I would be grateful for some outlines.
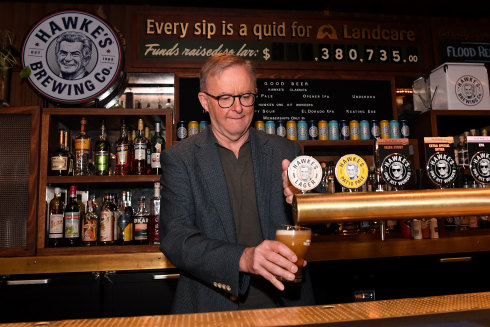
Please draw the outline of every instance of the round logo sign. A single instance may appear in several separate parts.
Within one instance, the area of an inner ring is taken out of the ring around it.
[[[428,176],[434,184],[445,187],[453,183],[456,178],[457,169],[456,168],[456,163],[452,157],[444,153],[435,153],[430,157],[428,162],[427,167]]]
[[[341,185],[347,188],[353,189],[357,188],[361,186],[367,181],[368,175],[369,170],[367,165],[363,158],[357,155],[353,154],[348,154],[340,158],[337,163],[335,169],[335,174],[336,178]]]
[[[71,104],[84,103],[99,97],[108,89],[118,76],[122,65],[122,51],[119,39],[109,24],[97,16],[81,11],[60,11],[44,18],[35,25],[28,34],[24,42],[22,52],[22,61],[24,66],[30,67],[31,71],[29,81],[34,88],[44,96],[56,102]]]
[[[483,99],[484,95],[484,91],[482,83],[476,77],[469,75],[464,75],[457,80],[455,84],[455,92],[458,99],[462,104],[469,106],[473,106],[479,104]]]
[[[474,179],[478,182],[482,184],[486,184],[490,183],[490,154],[486,151],[480,151],[475,153],[471,159],[470,164],[470,172]]]
[[[311,190],[318,186],[321,181],[322,177],[322,169],[320,163],[314,158],[310,156],[298,156],[291,162],[288,168],[288,177],[292,185],[298,189],[304,192]]]
[[[402,187],[408,183],[412,175],[412,167],[408,159],[404,155],[397,153],[393,153],[385,157],[380,167],[381,175],[385,182],[391,185],[396,188],[398,187]]]

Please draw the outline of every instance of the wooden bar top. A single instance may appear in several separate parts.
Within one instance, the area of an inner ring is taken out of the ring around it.
[[[376,301],[347,303],[342,304],[284,308],[190,314],[151,316],[127,317],[69,320],[42,322],[31,322],[0,324],[0,326],[19,327],[37,327],[41,326],[60,327],[100,327],[104,326],[119,327],[135,326],[156,327],[165,326],[180,327],[198,327],[233,326],[237,327],[256,326],[299,326],[323,324],[329,326],[394,326],[407,325],[408,321],[410,326],[427,326],[423,321],[453,323],[459,323],[450,326],[490,326],[490,292],[463,294]]]

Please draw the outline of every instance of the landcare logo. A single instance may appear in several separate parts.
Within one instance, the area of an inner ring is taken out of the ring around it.
[[[122,53],[120,41],[114,31],[107,22],[96,16],[86,12],[71,10],[54,13],[40,20],[31,30],[25,39],[22,51],[23,66],[29,66],[31,70],[29,81],[36,90],[46,97],[56,102],[74,104],[87,102],[100,96],[111,86],[118,76],[122,65]]]
[[[404,155],[397,153],[392,153],[385,158],[382,163],[381,168],[381,172],[382,176],[386,183],[390,184],[394,187],[400,187],[406,185],[409,181],[411,177],[412,173],[412,169],[411,165],[409,161]]]
[[[476,77],[469,75],[464,75],[457,80],[455,84],[455,92],[458,99],[461,103],[465,105],[470,106],[478,105],[483,99],[484,94],[484,90],[481,82]]]

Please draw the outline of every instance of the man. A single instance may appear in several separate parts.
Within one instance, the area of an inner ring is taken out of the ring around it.
[[[60,70],[60,77],[69,80],[74,80],[82,78],[90,73],[85,69],[91,59],[92,49],[92,45],[91,40],[81,33],[77,32],[65,32],[59,36],[56,40],[55,54]]]
[[[346,164],[345,172],[351,181],[357,178],[358,177],[359,169],[359,168],[356,163],[352,162],[350,162]]]
[[[276,276],[294,280],[296,256],[287,246],[274,240],[277,224],[291,224],[291,207],[285,203],[282,185],[282,161],[287,162],[301,154],[299,145],[286,139],[257,131],[250,127],[253,118],[255,97],[257,91],[255,74],[250,63],[237,56],[225,54],[220,54],[210,58],[201,69],[199,99],[203,109],[209,113],[211,125],[199,134],[165,150],[162,155],[161,250],[181,272],[174,300],[173,313],[182,313],[218,311],[315,304],[307,268],[304,272],[302,283],[288,283],[284,285]]]
[[[390,168],[392,173],[393,178],[398,181],[399,180],[401,180],[404,175],[404,168],[401,162],[393,162]]]

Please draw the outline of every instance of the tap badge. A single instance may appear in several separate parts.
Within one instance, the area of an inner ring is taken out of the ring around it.
[[[486,151],[477,151],[472,157],[470,163],[470,172],[474,179],[478,182],[482,184],[486,184],[490,183],[490,154]]]
[[[87,102],[104,94],[118,77],[122,66],[122,50],[120,42],[115,32],[107,22],[96,16],[86,12],[71,10],[54,13],[40,20],[30,31],[24,41],[22,52],[22,64],[31,68],[29,83],[42,95],[54,101],[69,104],[75,104]]]
[[[430,157],[428,162],[427,167],[428,176],[434,184],[439,185],[437,186],[445,187],[453,183],[456,178],[456,173],[457,173],[455,160],[450,156],[444,153],[437,152]]]
[[[318,186],[321,181],[322,177],[322,169],[320,163],[314,158],[310,156],[306,156],[302,155],[295,158],[290,164],[288,168],[288,177],[292,185],[298,189],[304,192],[311,190]]]
[[[336,178],[341,185],[347,188],[353,189],[357,188],[361,186],[367,181],[368,173],[368,167],[366,163],[363,158],[357,155],[353,154],[349,154],[340,158],[337,163],[335,169],[335,174]]]
[[[412,175],[412,167],[408,159],[404,155],[397,153],[393,153],[387,156],[386,156],[381,165],[380,171],[385,182],[395,187],[401,187],[405,185],[409,182]]]
[[[463,104],[468,106],[472,106],[477,105],[483,100],[484,96],[484,89],[482,83],[476,77],[469,75],[466,75],[459,77],[455,84],[455,92],[458,100]]]

